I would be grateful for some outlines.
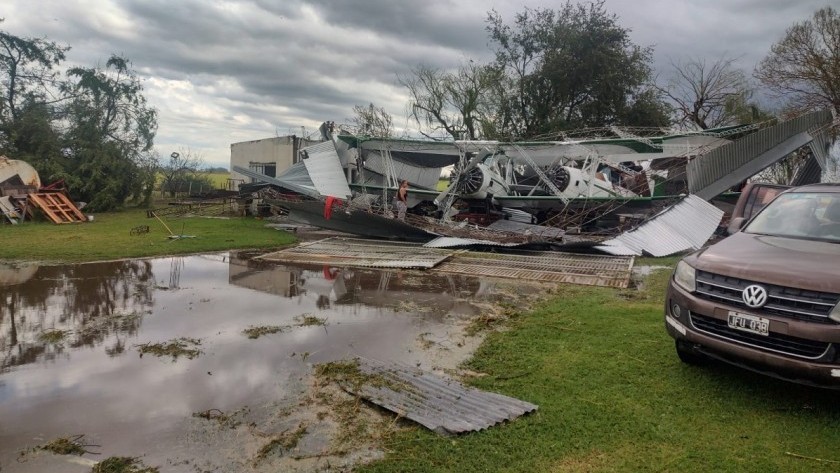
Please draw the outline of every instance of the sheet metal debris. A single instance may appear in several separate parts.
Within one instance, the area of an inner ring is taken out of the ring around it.
[[[293,263],[325,264],[335,266],[431,269],[435,271],[482,276],[626,288],[629,283],[634,258],[628,257],[574,254],[551,251],[512,255],[495,253],[459,251],[430,248],[411,243],[332,237],[257,257],[269,261]]]
[[[352,194],[348,184],[333,142],[328,141],[302,149],[304,157],[303,162],[315,187],[322,196],[331,196],[343,199],[349,198]]]
[[[696,195],[689,195],[677,204],[666,209],[637,228],[612,239],[605,241],[595,248],[613,255],[638,255],[647,254],[657,257],[669,255],[690,249],[698,249],[708,240],[717,228],[724,212]]]
[[[418,244],[413,243],[378,241],[335,237],[303,244],[295,247],[264,255],[258,258],[271,261],[324,264],[339,266],[373,267],[378,268],[429,268],[433,267],[454,254],[453,250],[445,250],[425,248]]]
[[[523,243],[517,242],[507,242],[507,243],[495,241],[470,238],[453,237],[445,236],[441,236],[422,245],[427,248],[453,248],[475,246],[517,247]]]
[[[373,403],[420,424],[441,435],[450,435],[486,429],[504,421],[509,421],[538,409],[537,405],[506,396],[465,386],[454,380],[441,377],[419,369],[362,358],[358,360],[360,372],[376,377],[383,382],[359,384],[343,383],[342,388]]]
[[[436,271],[482,276],[533,280],[540,281],[624,288],[628,287],[634,260],[633,256],[603,256],[550,252],[531,252],[527,255],[513,255],[469,252],[456,255],[435,267]]]
[[[537,225],[510,220],[498,220],[490,225],[486,228],[493,230],[506,232],[521,233],[538,237],[542,237],[548,239],[559,239],[563,237],[566,232],[562,229],[557,227],[553,227],[545,225]]]
[[[713,150],[699,158],[688,162],[687,169],[689,192],[706,200],[710,199],[777,162],[799,148],[811,144],[817,137],[819,141],[816,147],[824,146],[824,139],[819,137],[821,129],[832,123],[832,114],[827,109],[808,113],[758,131]]]

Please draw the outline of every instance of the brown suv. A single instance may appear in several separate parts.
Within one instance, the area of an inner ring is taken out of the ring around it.
[[[752,217],[740,230],[718,243],[689,255],[678,263],[668,287],[665,310],[665,324],[668,332],[675,340],[677,353],[682,361],[692,363],[714,358],[769,375],[801,383],[840,388],[840,185],[820,184],[800,187],[784,191]],[[731,228],[741,226],[743,219],[733,219]]]

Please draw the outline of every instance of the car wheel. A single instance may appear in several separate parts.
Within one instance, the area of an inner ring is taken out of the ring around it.
[[[691,348],[688,344],[680,340],[676,340],[675,345],[676,351],[679,358],[682,362],[691,365],[702,365],[708,361],[707,357]]]

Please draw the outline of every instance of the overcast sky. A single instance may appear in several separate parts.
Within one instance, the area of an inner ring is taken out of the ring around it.
[[[206,163],[228,167],[231,143],[275,136],[314,131],[322,121],[347,122],[354,106],[373,103],[390,111],[398,128],[406,127],[406,95],[396,76],[421,63],[448,68],[470,59],[486,60],[492,57],[484,27],[488,10],[496,9],[508,23],[524,6],[558,8],[561,2],[533,1],[428,0],[424,1],[375,0],[3,0],[0,29],[21,37],[42,37],[71,47],[66,65],[102,66],[113,52],[127,56],[142,79],[148,101],[160,112],[156,146],[162,157],[184,147],[202,155]],[[751,73],[755,65],[794,22],[803,21],[830,2],[826,0],[704,0],[606,0],[606,9],[618,15],[620,24],[630,29],[635,44],[654,47],[654,66],[667,75],[670,59],[738,57],[740,66]]]

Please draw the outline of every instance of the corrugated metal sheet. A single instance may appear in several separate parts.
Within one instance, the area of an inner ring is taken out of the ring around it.
[[[799,186],[808,184],[819,183],[821,179],[823,170],[819,163],[817,158],[813,155],[810,155],[807,159],[804,165],[797,172],[790,184],[793,186]]]
[[[302,185],[299,181],[285,179],[281,176],[277,178],[273,178],[246,168],[235,165],[231,167],[233,171],[261,182],[272,184],[313,198],[317,198],[321,196],[312,186]]]
[[[810,144],[811,150],[821,169],[825,170],[829,159],[828,155],[829,151],[830,143],[828,139],[827,133],[816,133],[813,140]]]
[[[649,254],[656,257],[665,256],[687,250],[700,248],[711,236],[717,228],[723,215],[723,211],[696,196],[690,195],[681,201],[661,212],[640,226],[613,239],[605,241],[595,248],[613,255],[641,254]]]
[[[340,159],[335,148],[335,144],[331,140],[302,149],[306,156],[303,161],[315,187],[321,195],[346,199],[353,194],[347,183],[347,178],[341,165]]]
[[[521,242],[511,242],[505,243],[488,240],[454,237],[447,237],[444,236],[433,239],[422,246],[429,248],[450,248],[467,247],[477,245],[505,247],[513,247],[521,245]]]
[[[566,232],[562,229],[557,227],[553,227],[542,225],[535,225],[513,220],[498,220],[487,227],[492,230],[507,232],[519,233],[551,239],[560,239]]]
[[[350,267],[395,268],[431,268],[455,253],[454,251],[425,248],[418,244],[398,242],[377,241],[343,238],[330,238],[323,240],[302,244],[296,247],[286,249],[261,256],[258,258],[278,262],[321,264]]]
[[[400,160],[391,159],[398,179],[405,179],[414,185],[427,188],[434,189],[438,182],[441,172],[440,168],[434,168],[415,166]],[[364,165],[366,169],[381,175],[387,175],[385,160],[378,151],[372,151],[365,154]]]
[[[460,253],[440,263],[432,270],[479,276],[496,277],[527,280],[624,288],[628,287],[634,259],[632,256],[606,256],[550,252],[531,252],[527,255],[515,255],[479,253]]]
[[[436,271],[471,275],[562,283],[582,284],[624,288],[628,286],[634,258],[575,254],[549,251],[515,255],[469,252],[428,248],[412,243],[365,240],[335,237],[305,244],[257,257],[269,261],[292,263],[323,264],[355,267],[432,269]]]
[[[367,359],[358,359],[359,368],[361,372],[372,376],[377,381],[358,384],[349,382],[341,383],[342,388],[403,417],[412,420],[441,435],[449,435],[486,429],[504,421],[508,421],[538,409],[537,405],[499,394],[488,392],[465,386],[454,380],[437,376],[417,368]]]
[[[808,113],[787,121],[757,131],[733,142],[715,149],[689,162],[687,168],[689,192],[708,201],[712,198],[773,164],[799,148],[809,144],[814,138],[808,131],[828,125],[832,120],[832,113],[828,110]]]

